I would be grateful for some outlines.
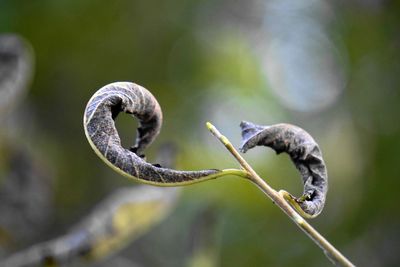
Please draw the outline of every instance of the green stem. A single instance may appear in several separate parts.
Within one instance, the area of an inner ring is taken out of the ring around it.
[[[247,173],[246,179],[247,178],[256,185],[289,217],[290,217],[301,230],[322,249],[327,257],[336,265],[347,267],[354,267],[355,265],[351,262],[332,245],[316,230],[293,209],[287,202],[284,197],[266,183],[253,169],[245,160],[234,147],[227,138],[220,133],[211,123],[207,122],[207,127],[213,135],[218,138],[235,158]]]
[[[237,176],[248,179],[249,177],[249,175],[247,171],[240,169],[224,169],[220,172],[222,173],[217,176],[225,176],[230,175]]]

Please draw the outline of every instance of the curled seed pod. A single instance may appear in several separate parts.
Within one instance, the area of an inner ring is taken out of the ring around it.
[[[304,185],[304,189],[303,196],[299,198],[295,198],[285,191],[280,192],[296,209],[301,208],[303,216],[311,218],[317,216],[323,209],[326,197],[328,187],[327,172],[320,148],[311,136],[304,130],[296,126],[288,124],[278,124],[270,126],[262,126],[243,121],[240,125],[242,132],[242,145],[240,149],[243,153],[256,146],[268,146],[275,150],[277,154],[285,152],[290,156],[294,164],[301,174]]]
[[[14,34],[4,34],[0,36],[0,115],[4,114],[6,110],[11,109],[14,105],[15,101],[18,100],[27,87],[31,77],[33,66],[33,53],[31,47],[26,41]]]
[[[136,84],[128,82],[116,82],[103,87],[96,92],[89,101],[84,113],[84,127],[86,136],[91,146],[100,158],[108,165],[115,170],[123,175],[137,180],[144,183],[162,186],[172,186],[188,184],[206,180],[225,175],[230,171],[222,170],[180,171],[172,169],[164,168],[146,162],[141,154],[148,145],[152,143],[159,133],[162,122],[162,115],[160,106],[154,96],[146,89]],[[114,120],[121,111],[132,115],[138,119],[139,123],[135,145],[129,149],[122,148],[120,138],[116,129]]]

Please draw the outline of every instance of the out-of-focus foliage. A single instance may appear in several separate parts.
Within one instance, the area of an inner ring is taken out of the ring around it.
[[[237,167],[235,163],[219,143],[206,132],[204,122],[210,120],[238,146],[240,138],[239,124],[242,119],[262,124],[285,122],[297,124],[312,134],[320,145],[328,168],[330,186],[325,211],[311,223],[358,266],[395,266],[399,264],[400,222],[396,196],[400,186],[398,160],[400,145],[400,89],[400,6],[398,1],[371,0],[367,1],[257,1],[180,1],[108,1],[46,0],[42,1],[2,0],[0,4],[0,32],[16,32],[32,43],[36,60],[35,75],[28,95],[12,113],[18,123],[6,124],[19,142],[27,145],[54,174],[54,216],[50,220],[51,226],[37,241],[47,240],[59,234],[85,213],[109,191],[122,185],[134,185],[105,166],[91,150],[83,134],[82,113],[88,99],[100,87],[110,82],[128,80],[146,86],[157,98],[164,112],[164,125],[160,136],[146,154],[151,162],[156,148],[167,140],[179,145],[178,168],[190,169]],[[196,266],[326,266],[328,262],[322,253],[253,185],[232,177],[185,188],[181,202],[169,218],[122,253],[115,261],[139,263],[144,266]],[[283,188],[297,195],[301,195],[301,182],[289,159],[261,148],[246,156],[255,169],[275,188]],[[198,216],[206,207],[214,210],[206,242],[196,242]],[[135,123],[127,116],[120,116],[117,122],[125,147],[133,144]],[[208,260],[202,260],[201,255],[208,255]],[[6,157],[0,156],[2,167]]]
[[[100,203],[96,208],[71,230],[66,234],[49,241],[33,245],[29,248],[16,253],[8,257],[4,261],[0,261],[0,266],[11,267],[56,266],[83,266],[92,265],[95,263],[101,263],[117,253],[166,217],[170,212],[174,205],[179,194],[179,190],[172,188],[164,189],[142,185],[138,187],[127,187],[116,190],[105,200]]]

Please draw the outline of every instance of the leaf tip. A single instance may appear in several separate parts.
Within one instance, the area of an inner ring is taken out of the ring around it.
[[[242,131],[241,136],[242,134],[242,144],[239,149],[242,153],[246,153],[249,149],[255,146],[254,141],[253,143],[254,136],[260,132],[263,128],[263,127],[247,121],[243,121],[240,123],[240,127]]]

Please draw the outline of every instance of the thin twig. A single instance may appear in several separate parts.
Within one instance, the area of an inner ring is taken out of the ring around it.
[[[316,230],[292,208],[280,194],[266,183],[253,169],[238,152],[227,138],[218,131],[215,126],[208,122],[207,123],[207,127],[213,135],[219,139],[233,156],[234,156],[244,170],[248,172],[248,179],[259,187],[285,214],[292,219],[299,228],[305,232],[307,236],[315,242],[324,252],[327,257],[336,265],[347,267],[352,267],[356,266],[352,263],[331,244]]]

